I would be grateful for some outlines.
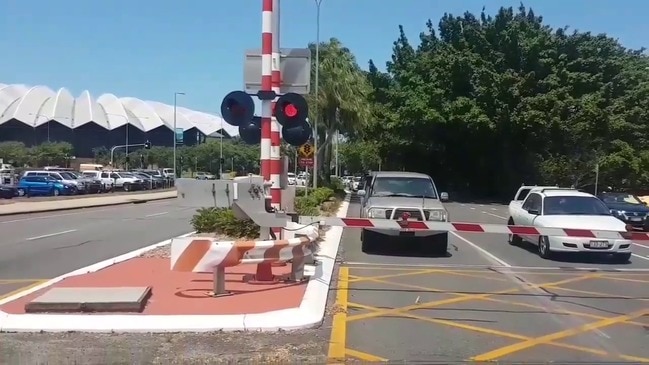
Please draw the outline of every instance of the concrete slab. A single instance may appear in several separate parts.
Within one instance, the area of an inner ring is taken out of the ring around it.
[[[30,313],[57,312],[141,312],[144,308],[148,299],[151,295],[151,287],[86,287],[80,288],[76,288],[53,288],[33,300],[25,305],[25,312]]]

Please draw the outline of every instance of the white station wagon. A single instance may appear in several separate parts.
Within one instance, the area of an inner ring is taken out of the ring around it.
[[[555,228],[626,232],[631,229],[626,224],[612,215],[606,205],[598,198],[590,194],[573,189],[553,187],[538,187],[522,186],[509,206],[510,217],[508,224],[513,225]],[[535,236],[510,235],[510,244],[518,244],[525,240],[537,245],[539,257],[550,259],[557,253],[608,254],[613,255],[616,261],[627,262],[632,254],[631,249],[632,241],[623,238],[615,239],[605,239],[581,237]]]

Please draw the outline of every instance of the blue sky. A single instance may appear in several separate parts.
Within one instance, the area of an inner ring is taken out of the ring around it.
[[[189,108],[206,112],[217,112],[222,98],[228,91],[241,89],[243,80],[242,62],[245,49],[261,47],[261,0],[103,0],[2,0],[0,6],[0,83],[22,83],[30,85],[45,85],[55,89],[66,86],[75,96],[87,89],[95,96],[105,93],[112,93],[120,97],[129,96],[171,104],[175,90],[187,93],[178,103]],[[491,15],[501,6],[518,6],[519,1],[465,0],[323,0],[321,7],[321,40],[337,37],[356,54],[360,66],[365,67],[370,58],[381,66],[390,58],[392,42],[397,38],[397,25],[403,24],[413,44],[429,18],[436,24],[445,12],[459,15],[465,11],[479,13],[484,5]],[[523,2],[554,27],[568,25],[573,29],[604,32],[619,39],[626,47],[639,48],[647,45],[649,1],[633,0],[538,0]],[[314,0],[281,0],[281,46],[301,48],[316,39],[316,9]]]

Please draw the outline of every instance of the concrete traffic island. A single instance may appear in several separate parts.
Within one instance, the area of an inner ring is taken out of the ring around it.
[[[49,290],[25,304],[25,313],[50,313],[101,312],[128,312],[139,313],[143,311],[152,292],[152,287],[56,287]]]

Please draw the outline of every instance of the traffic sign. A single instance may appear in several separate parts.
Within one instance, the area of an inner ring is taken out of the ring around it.
[[[312,158],[314,154],[314,150],[313,146],[309,143],[308,142],[300,146],[298,150],[301,157],[304,158]]]
[[[314,163],[314,161],[313,157],[300,157],[298,160],[300,167],[313,167]]]

